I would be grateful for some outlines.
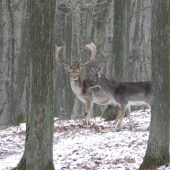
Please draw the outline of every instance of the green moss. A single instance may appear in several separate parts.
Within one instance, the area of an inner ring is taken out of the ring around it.
[[[10,170],[26,170],[26,166],[25,153],[22,158],[17,166],[18,167],[16,167]],[[49,160],[48,163],[44,169],[45,170],[56,170],[54,168],[53,161]]]
[[[156,169],[161,166],[165,164],[167,162],[162,161],[164,160],[154,158],[150,156],[145,156],[143,162],[140,166],[138,170],[142,170],[146,169],[144,170],[149,169]]]
[[[20,117],[19,115],[15,124],[15,126],[19,126],[20,124],[21,123],[25,123],[26,121],[26,119],[23,113],[22,115],[21,113]]]
[[[49,160],[48,163],[44,169],[45,170],[56,170],[54,168],[53,161],[51,160]]]
[[[101,118],[105,118],[105,121],[108,121],[109,119],[110,118],[106,118],[106,112],[107,114],[110,108],[108,106],[102,115]]]
[[[114,120],[115,120],[115,119],[117,115],[117,109],[112,105],[110,106],[108,106],[105,110],[101,117],[102,118],[106,119],[105,120],[105,121]]]
[[[105,111],[106,112],[108,112],[110,109],[110,107],[108,106]]]

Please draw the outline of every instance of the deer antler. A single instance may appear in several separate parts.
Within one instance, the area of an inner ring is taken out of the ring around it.
[[[97,59],[95,59],[95,68],[90,68],[95,72],[93,73],[97,73],[97,68],[101,66],[99,65],[98,64],[99,58]]]
[[[69,64],[65,64],[61,62],[60,61],[58,57],[60,50],[64,47],[58,47],[56,44],[55,47],[55,58],[58,64],[61,65],[65,66],[66,67],[71,68],[72,66],[71,64],[67,65]]]
[[[95,61],[96,49],[96,45],[95,47],[94,43],[90,43],[92,44],[87,44],[85,47],[90,50],[91,50],[91,57],[88,62],[85,63],[80,65],[80,61],[82,60],[79,61],[78,66],[80,68],[91,63],[94,59]]]
[[[111,61],[110,59],[108,62],[107,58],[108,56],[104,54],[103,53],[104,57],[104,61],[106,61],[104,63],[99,65],[98,63],[99,59],[95,59],[95,68],[92,68],[92,71],[93,69],[96,74],[97,72],[97,68],[101,67],[101,71],[99,71],[103,74],[106,74],[107,72],[107,70],[104,71],[105,68],[106,70],[106,67],[107,63]],[[103,66],[102,67],[102,65],[103,65]]]
[[[108,73],[107,72],[106,66],[109,61],[110,63],[111,60],[108,61],[107,57],[108,59],[108,56],[104,54],[103,53],[105,62],[103,65],[101,72],[104,74]],[[106,69],[105,71],[103,70]]]

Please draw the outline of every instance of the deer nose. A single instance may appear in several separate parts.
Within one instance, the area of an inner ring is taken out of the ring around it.
[[[74,76],[73,75],[72,80],[77,80],[77,78],[78,77]]]

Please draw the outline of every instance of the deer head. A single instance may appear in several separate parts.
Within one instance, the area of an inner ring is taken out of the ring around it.
[[[110,63],[111,60],[108,61],[107,58],[106,54],[105,56],[104,54],[104,61],[105,61],[102,65],[104,66],[98,65],[98,61],[99,60],[95,59],[95,69],[94,67],[95,74],[93,78],[93,82],[91,84],[91,88],[99,87],[100,82],[103,81],[104,81],[105,77],[104,76],[107,72],[106,66],[109,61]],[[101,67],[101,69],[98,73],[97,71],[97,67],[98,68]]]
[[[80,75],[81,71],[84,70],[85,66],[89,64],[94,60],[95,60],[96,50],[96,45],[95,47],[94,43],[90,43],[92,44],[87,44],[85,47],[90,50],[91,50],[91,56],[88,62],[84,63],[85,64],[80,64],[81,60],[79,62],[77,67],[72,67],[71,63],[67,64],[63,63],[59,60],[58,55],[60,51],[63,48],[61,47],[57,47],[59,46],[55,45],[55,58],[57,62],[59,65],[63,65],[66,70],[70,73],[70,76],[71,80],[78,80]]]

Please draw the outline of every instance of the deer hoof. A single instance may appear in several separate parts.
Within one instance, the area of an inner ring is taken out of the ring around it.
[[[91,122],[87,122],[86,125],[89,126],[91,125]]]
[[[117,123],[118,122],[114,121],[113,125],[116,125]]]
[[[121,129],[121,127],[119,123],[117,126],[117,127],[120,131]]]
[[[85,120],[84,122],[83,120],[83,126],[90,126],[91,124],[91,122]]]

